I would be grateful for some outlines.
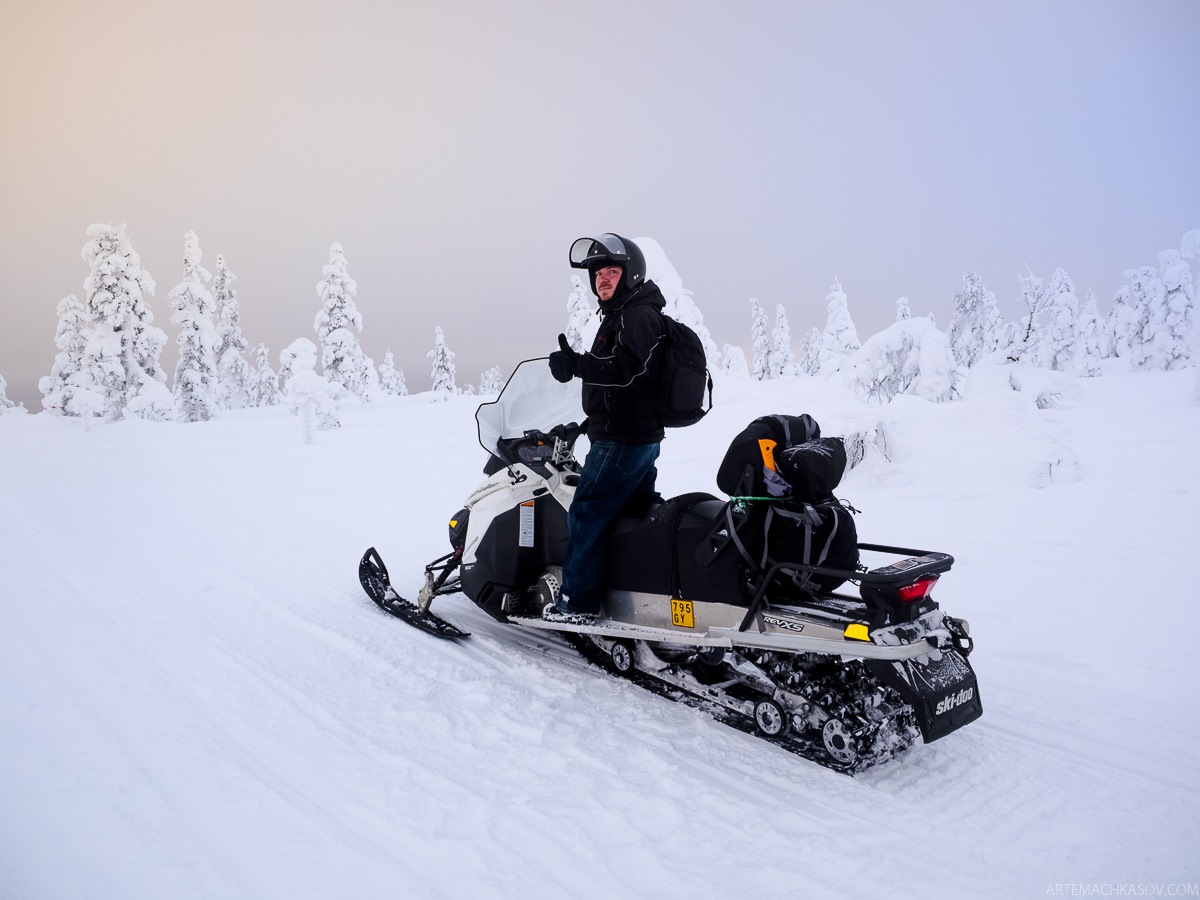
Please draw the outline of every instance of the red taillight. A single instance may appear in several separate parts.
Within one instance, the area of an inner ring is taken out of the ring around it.
[[[933,587],[937,580],[937,576],[926,576],[912,584],[899,588],[898,593],[902,601],[906,603],[910,603],[918,601],[928,597]]]

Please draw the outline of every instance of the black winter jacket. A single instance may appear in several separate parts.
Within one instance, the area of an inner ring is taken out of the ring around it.
[[[589,439],[608,438],[632,444],[658,443],[664,438],[664,429],[657,415],[657,380],[655,376],[658,349],[665,334],[662,318],[665,301],[658,287],[651,281],[645,281],[631,292],[600,304],[602,320],[590,351],[577,357],[576,374],[583,380],[582,399]]]

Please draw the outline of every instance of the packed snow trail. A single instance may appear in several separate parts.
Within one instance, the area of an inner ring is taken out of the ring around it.
[[[90,429],[45,416],[0,418],[4,627],[0,639],[0,781],[7,813],[0,822],[0,895],[17,897],[774,896],[1044,896],[1051,883],[1199,883],[1200,709],[1193,689],[1200,671],[1188,634],[1194,597],[1188,572],[1200,483],[1189,448],[1200,442],[1200,417],[1185,403],[1192,373],[1096,378],[1065,409],[1039,410],[1019,394],[868,409],[815,381],[722,388],[721,404],[701,425],[669,436],[660,468],[664,491],[715,490],[712,479],[728,438],[757,414],[812,411],[828,433],[886,420],[900,450],[890,462],[873,455],[846,479],[862,536],[948,550],[959,560],[937,589],[941,603],[972,622],[984,719],[856,779],[836,774],[587,665],[558,637],[499,626],[460,595],[435,600],[438,612],[474,634],[462,644],[433,639],[383,614],[360,591],[354,570],[364,547],[378,545],[399,590],[415,597],[424,563],[446,551],[446,521],[482,476],[470,397],[437,404],[417,396],[346,413],[344,427],[304,446],[297,420],[279,411],[250,411],[191,426],[126,423]],[[1067,450],[1077,465],[1042,478]]]

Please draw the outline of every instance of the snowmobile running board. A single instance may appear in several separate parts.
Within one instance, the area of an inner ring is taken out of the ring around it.
[[[856,641],[847,641],[844,649],[831,647],[829,639],[811,638],[801,635],[745,632],[735,628],[711,627],[703,634],[684,634],[680,632],[601,619],[592,625],[579,625],[562,622],[550,622],[540,618],[509,616],[509,620],[522,626],[551,631],[596,635],[603,637],[681,645],[726,648],[739,647],[792,652],[811,652],[829,655],[840,655],[847,658],[895,661],[918,658],[938,648],[930,639],[904,645],[888,646]]]

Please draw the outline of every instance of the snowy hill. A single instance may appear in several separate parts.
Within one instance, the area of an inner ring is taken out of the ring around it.
[[[1189,405],[1193,371],[1083,379],[1057,408],[1039,409],[1030,393],[976,388],[961,402],[934,404],[908,396],[871,408],[828,384],[808,379],[719,384],[716,410],[698,426],[669,434],[659,466],[663,493],[710,490],[728,438],[758,414],[812,412],[828,434],[860,432],[876,438],[839,493],[858,507],[861,539],[950,551],[958,562],[936,591],[943,608],[971,621],[984,717],[966,729],[852,780],[589,667],[556,637],[512,633],[457,596],[437,601],[441,614],[475,633],[463,644],[439,642],[380,613],[361,592],[354,571],[364,548],[377,545],[402,592],[415,597],[423,564],[447,551],[446,521],[482,476],[471,397],[438,403],[421,394],[343,412],[343,427],[305,445],[298,420],[279,409],[245,411],[191,426],[130,421],[99,427],[44,415],[0,417],[0,582],[6,616],[0,635],[0,791],[0,896],[17,898],[772,897],[1042,897],[1063,886],[1193,886],[1200,881],[1200,663],[1193,647],[1200,409]]]

